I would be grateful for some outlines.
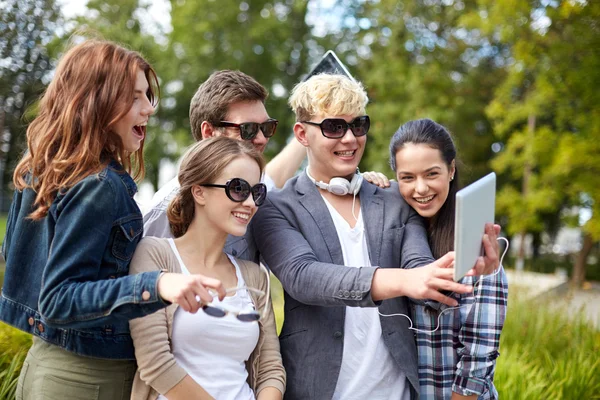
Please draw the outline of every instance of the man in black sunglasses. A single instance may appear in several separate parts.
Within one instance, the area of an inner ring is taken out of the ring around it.
[[[285,291],[284,323],[280,336],[281,352],[287,375],[286,399],[415,399],[418,395],[417,357],[415,341],[405,317],[383,318],[381,314],[410,314],[408,299],[432,299],[451,306],[457,305],[455,300],[440,293],[440,289],[463,293],[471,292],[472,288],[452,281],[453,253],[434,261],[422,219],[400,196],[396,181],[387,190],[363,181],[357,169],[365,148],[371,121],[365,111],[367,96],[361,84],[341,75],[316,75],[295,87],[289,101],[297,120],[294,129],[295,137],[307,150],[308,166],[305,172],[291,179],[282,190],[270,194],[255,216],[250,226],[252,236],[263,259],[280,281]]]
[[[227,136],[241,140],[250,141],[259,151],[263,152],[270,138],[275,134],[278,121],[269,117],[265,107],[265,102],[268,96],[267,90],[253,78],[239,71],[223,70],[214,73],[198,88],[190,104],[190,119],[191,131],[196,141],[215,136]],[[269,189],[282,186],[298,169],[306,154],[305,147],[293,140],[276,156],[266,166],[263,181]],[[144,215],[144,234],[149,236],[172,237],[166,214],[167,205],[179,190],[179,186],[176,176],[158,191],[152,199],[150,208]],[[243,237],[237,238],[232,237],[225,249],[238,257],[256,261],[255,253],[248,250]]]

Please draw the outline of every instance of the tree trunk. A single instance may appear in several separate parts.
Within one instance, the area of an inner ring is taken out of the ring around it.
[[[587,259],[593,247],[594,243],[593,239],[589,233],[584,233],[583,239],[583,243],[582,248],[578,254],[574,265],[573,274],[571,280],[571,286],[575,288],[580,288],[585,280],[585,271],[587,263]]]
[[[533,151],[532,149],[536,124],[536,116],[531,113],[528,117],[528,142],[525,150],[526,156],[524,167],[522,185],[522,193],[523,199],[527,200],[529,189],[529,182],[532,171],[533,161],[531,158]],[[524,267],[525,253],[525,240],[527,232],[524,228],[520,233],[521,236],[520,245],[516,261],[516,271],[523,271]]]

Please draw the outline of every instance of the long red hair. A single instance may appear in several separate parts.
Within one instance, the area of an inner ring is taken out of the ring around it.
[[[13,181],[18,191],[30,187],[36,192],[35,209],[29,216],[35,220],[43,218],[47,213],[58,191],[68,189],[87,176],[100,171],[112,160],[119,161],[130,174],[134,169],[133,179],[142,179],[145,171],[142,154],[143,142],[135,153],[130,154],[125,151],[121,139],[112,129],[116,122],[126,115],[134,102],[134,88],[138,70],[143,70],[149,85],[147,96],[154,105],[159,93],[158,79],[155,72],[139,53],[131,51],[111,42],[98,40],[88,40],[71,48],[61,59],[51,82],[40,100],[38,115],[27,128],[27,140],[28,150],[15,169]]]

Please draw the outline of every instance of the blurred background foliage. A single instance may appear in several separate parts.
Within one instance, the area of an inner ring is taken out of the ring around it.
[[[77,2],[70,0],[4,0],[0,3],[0,188],[0,212],[6,211],[10,200],[12,170],[24,150],[26,125],[35,114],[36,101],[51,77],[58,57],[77,35],[98,36],[121,43],[144,54],[158,71],[163,91],[158,112],[152,119],[146,144],[147,180],[156,190],[163,164],[175,161],[192,141],[188,117],[189,102],[199,84],[217,69],[239,69],[253,76],[271,91],[267,105],[270,115],[281,120],[278,132],[270,142],[266,154],[270,159],[289,139],[294,118],[286,103],[289,92],[329,48],[335,51],[367,89],[371,102],[368,108],[373,124],[361,170],[379,170],[392,177],[388,164],[388,141],[399,125],[411,119],[429,117],[450,128],[458,144],[463,185],[493,170],[498,173],[497,218],[508,236],[533,236],[533,257],[540,254],[544,235],[553,240],[562,227],[577,227],[582,233],[575,254],[545,255],[561,262],[568,256],[569,272],[576,286],[587,278],[600,276],[598,245],[600,238],[600,56],[600,2],[585,0],[202,0],[170,0],[164,16],[151,17],[152,0],[89,0],[84,14],[67,17],[64,11]],[[516,265],[523,264],[525,251],[516,252]]]
[[[198,85],[217,69],[239,69],[253,76],[271,91],[267,106],[270,115],[280,120],[278,132],[270,141],[266,154],[271,159],[290,139],[293,116],[286,103],[289,92],[329,48],[335,51],[356,78],[363,82],[371,99],[368,107],[373,123],[361,169],[382,171],[390,177],[388,146],[391,136],[402,123],[412,119],[429,117],[451,129],[459,149],[462,180],[464,185],[494,170],[498,175],[497,218],[510,238],[529,236],[531,251],[526,260],[525,247],[514,240],[518,250],[505,261],[508,266],[523,264],[527,270],[552,273],[557,267],[567,271],[575,287],[587,280],[600,280],[600,85],[600,2],[593,0],[113,0],[0,0],[0,237],[4,235],[6,216],[12,192],[12,170],[26,147],[26,125],[35,116],[37,100],[49,82],[57,60],[71,42],[82,36],[94,36],[116,41],[142,53],[156,68],[163,88],[160,106],[151,122],[145,148],[148,184],[158,188],[161,167],[174,162],[192,141],[188,117],[189,103]],[[496,382],[502,398],[539,399],[600,398],[599,361],[600,335],[581,315],[555,305],[553,301],[521,299],[519,286],[511,286],[510,312],[503,333]],[[0,323],[0,399],[13,398],[19,370],[31,337]],[[568,227],[579,229],[578,243],[571,252],[555,248],[558,233]],[[274,280],[273,298],[279,327],[283,321],[281,286]],[[155,2],[167,3],[165,15],[152,15]],[[69,9],[86,2],[86,11],[75,15]]]

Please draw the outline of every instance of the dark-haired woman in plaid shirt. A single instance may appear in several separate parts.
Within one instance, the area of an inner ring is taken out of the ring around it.
[[[501,332],[505,320],[508,292],[506,276],[501,266],[497,274],[485,276],[466,276],[460,283],[474,285],[474,293],[456,296],[459,307],[441,312],[422,305],[414,305],[414,324],[418,349],[420,397],[424,399],[498,399],[498,394],[493,383],[493,379]],[[458,171],[456,167],[456,150],[450,134],[444,127],[428,119],[406,122],[393,136],[390,146],[390,163],[396,174],[401,195],[425,220],[428,225],[429,239],[433,255],[438,258],[453,249],[454,238],[455,195],[458,188]]]

